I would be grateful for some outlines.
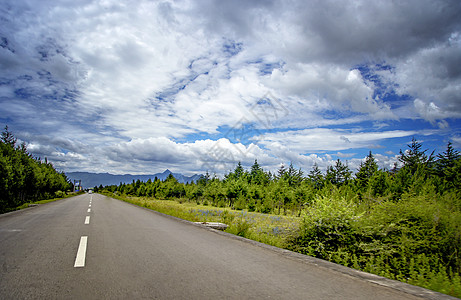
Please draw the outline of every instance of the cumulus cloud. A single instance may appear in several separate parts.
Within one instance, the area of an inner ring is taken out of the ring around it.
[[[422,130],[400,129],[396,121],[422,119],[443,131],[450,127],[461,115],[459,90],[461,85],[460,1],[358,1],[339,3],[332,1],[193,1],[138,1],[130,3],[110,0],[99,2],[82,0],[69,2],[20,0],[6,2],[0,10],[0,120],[16,128],[37,154],[52,157],[64,168],[119,172],[147,172],[150,168],[176,166],[178,170],[201,171],[216,147],[227,155],[217,169],[225,171],[238,160],[250,165],[255,158],[270,169],[292,160],[300,166],[327,165],[332,157],[314,155],[315,151],[339,151],[377,146],[381,141],[421,134]],[[282,109],[267,122],[255,111],[269,94]],[[225,131],[236,126],[253,126],[257,129],[246,141],[232,140]],[[364,129],[369,121],[387,125],[373,132]],[[362,159],[350,157],[351,165]]]

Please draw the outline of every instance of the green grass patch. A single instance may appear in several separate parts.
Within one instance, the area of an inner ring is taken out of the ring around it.
[[[249,212],[245,210],[237,211],[227,207],[223,208],[212,207],[207,205],[200,205],[193,202],[180,202],[172,200],[161,200],[144,197],[135,197],[123,195],[115,195],[111,193],[105,193],[105,195],[146,208],[193,222],[220,222],[228,225],[226,232],[278,247],[282,248],[286,248],[287,237],[297,230],[302,218],[291,216],[284,216]]]

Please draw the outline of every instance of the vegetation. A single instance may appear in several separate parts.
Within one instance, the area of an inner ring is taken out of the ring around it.
[[[254,212],[241,211],[233,210],[229,207],[221,208],[213,207],[186,201],[165,200],[161,200],[145,197],[141,197],[113,194],[104,190],[99,192],[124,201],[157,211],[166,214],[194,222],[221,222],[229,225],[227,232],[255,240],[261,242],[279,247],[286,248],[286,235],[295,231],[299,225],[301,218],[294,216],[284,216],[265,214]]]
[[[240,163],[222,179],[205,174],[197,183],[180,184],[172,175],[164,181],[157,180],[105,187],[99,186],[100,191],[137,201],[143,201],[142,205],[156,209],[163,204],[177,203],[163,212],[174,214],[179,211],[186,219],[199,220],[199,214],[191,218],[194,210],[208,211],[206,217],[214,221],[225,220],[231,225],[227,231],[369,272],[461,297],[461,156],[449,142],[446,151],[437,155],[426,154],[427,150],[422,150],[422,144],[413,139],[407,150],[400,152],[399,163],[391,170],[380,169],[372,153],[367,156],[355,173],[344,163],[338,160],[322,174],[317,165],[305,176],[302,170],[294,168],[292,164],[280,167],[276,174],[264,171],[256,160],[250,170],[245,170]],[[290,225],[284,226],[255,221],[256,216],[267,214],[267,220],[278,216]],[[201,208],[187,207],[193,203]],[[278,234],[266,234],[272,230]]]
[[[0,214],[12,210],[31,201],[35,201],[53,198],[61,198],[65,196],[65,191],[69,190],[73,187],[68,180],[64,173],[57,172],[51,163],[32,157],[27,150],[25,144],[17,145],[17,140],[12,133],[8,131],[6,126],[4,132],[2,132],[0,142]]]

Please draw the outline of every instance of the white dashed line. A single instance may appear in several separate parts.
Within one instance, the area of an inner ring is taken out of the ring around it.
[[[77,253],[74,265],[74,267],[84,267],[85,265],[86,251],[87,247],[87,243],[88,237],[86,236],[82,236],[80,240],[80,242]]]
[[[85,225],[90,223],[90,216],[86,216],[84,224],[85,224]]]
[[[91,212],[91,208],[88,208],[87,212],[89,212],[87,213]]]

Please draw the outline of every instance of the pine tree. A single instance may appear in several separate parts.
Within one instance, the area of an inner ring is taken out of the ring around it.
[[[365,162],[361,162],[360,166],[357,173],[356,174],[356,183],[358,188],[362,190],[366,189],[369,181],[377,171],[378,170],[378,166],[371,151],[370,151],[365,160]]]
[[[326,180],[332,183],[339,186],[347,183],[352,173],[347,165],[348,164],[344,164],[338,159],[335,164],[334,166],[329,166],[327,169]]]
[[[285,164],[281,164],[281,165],[277,173],[276,178],[279,180],[284,177],[284,176],[287,171],[285,166],[283,165]]]
[[[459,166],[460,166],[459,162],[461,159],[460,152],[454,149],[451,142],[448,141],[447,150],[441,154],[438,154],[438,159],[435,164],[435,168],[438,176],[440,177],[444,187],[449,189],[455,187],[459,186],[460,183],[458,181],[460,171]]]
[[[238,179],[242,177],[243,177],[245,171],[244,170],[242,165],[240,161],[239,161],[236,168],[235,168],[234,172],[236,179]]]
[[[400,149],[400,154],[399,161],[403,163],[404,168],[408,169],[413,176],[419,168],[425,171],[431,168],[432,163],[434,158],[432,153],[429,157],[424,153],[428,150],[421,150],[423,144],[419,143],[413,136],[412,140],[412,144],[408,145],[408,150],[404,152]]]
[[[262,184],[264,179],[264,174],[262,169],[258,163],[256,159],[255,161],[251,168],[250,173],[250,182],[253,184]]]
[[[1,139],[3,143],[9,145],[13,148],[15,148],[15,147],[17,140],[12,133],[8,130],[8,126],[6,125],[4,129],[4,130],[1,135]]]
[[[309,173],[308,177],[310,181],[314,184],[314,187],[318,189],[322,187],[323,185],[324,177],[317,164],[318,163],[314,163],[313,168]]]
[[[447,149],[446,151],[441,154],[437,155],[438,159],[436,162],[436,168],[440,175],[443,175],[443,170],[445,170],[449,168],[453,168],[455,165],[456,160],[460,158],[460,154],[459,151],[455,150],[453,147],[451,142],[448,142]]]

